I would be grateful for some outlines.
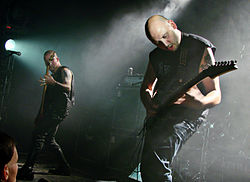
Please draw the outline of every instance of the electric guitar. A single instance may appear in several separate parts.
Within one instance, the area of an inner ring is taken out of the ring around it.
[[[157,110],[157,112],[154,116],[149,119],[151,121],[146,121],[146,125],[150,128],[150,126],[158,116],[160,116],[166,112],[166,108],[168,107],[179,98],[184,94],[192,87],[197,84],[204,79],[204,78],[209,77],[212,79],[214,79],[216,77],[231,71],[238,69],[237,64],[236,66],[237,61],[233,60],[230,61],[216,62],[215,65],[212,65],[207,68],[197,75],[197,76],[183,84],[183,85],[179,87],[174,91],[167,95],[162,101],[160,106]]]

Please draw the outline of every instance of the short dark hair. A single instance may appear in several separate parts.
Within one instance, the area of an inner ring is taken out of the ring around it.
[[[1,131],[0,132],[0,163],[1,177],[0,179],[3,179],[3,174],[4,166],[11,160],[14,153],[14,149],[16,145],[14,139],[12,137]]]
[[[46,52],[45,50],[44,57],[47,55],[52,53],[53,54],[57,53],[53,50],[47,50]]]

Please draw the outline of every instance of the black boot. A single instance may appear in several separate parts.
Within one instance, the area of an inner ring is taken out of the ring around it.
[[[33,167],[35,162],[35,158],[36,159],[39,152],[39,150],[38,150],[34,147],[32,147],[31,151],[29,153],[25,163],[20,169],[18,169],[17,179],[20,180],[33,180],[34,178]]]
[[[61,175],[66,176],[70,176],[71,172],[70,166],[65,157],[63,153],[61,148],[60,147],[55,150],[54,151],[55,156],[56,154],[58,164],[56,168],[54,169],[50,169],[49,172],[50,174]]]

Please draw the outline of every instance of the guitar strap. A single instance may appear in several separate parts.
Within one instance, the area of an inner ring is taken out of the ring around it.
[[[187,61],[188,50],[186,49],[185,45],[184,45],[180,47],[180,53],[179,64],[177,69],[177,73],[178,81],[180,85],[185,82],[184,78],[185,78],[186,69]]]
[[[183,46],[182,48],[181,46],[180,54],[180,58],[179,65],[181,65],[186,66],[187,59],[186,61],[187,55],[187,49]]]
[[[180,54],[178,68],[177,67],[178,86],[182,86],[183,85],[188,81],[190,80],[188,79],[192,79],[188,77],[189,72],[187,71],[188,59],[188,54],[189,52],[187,48],[187,42],[184,42],[182,46],[180,48]],[[198,86],[201,90],[201,92],[204,92],[204,88],[202,88],[202,85],[198,84]],[[196,59],[194,56],[193,58],[194,62]],[[190,54],[192,54],[191,52]],[[190,69],[192,69],[191,67]]]

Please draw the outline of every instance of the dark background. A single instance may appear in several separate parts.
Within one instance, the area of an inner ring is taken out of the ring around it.
[[[147,18],[154,14],[161,14],[173,19],[181,31],[198,34],[208,39],[217,47],[216,61],[238,60],[239,70],[221,76],[222,104],[211,109],[209,120],[187,144],[179,156],[177,164],[181,172],[188,172],[190,176],[201,179],[203,174],[207,181],[222,181],[237,176],[236,173],[248,178],[250,154],[249,117],[249,72],[249,15],[250,3],[246,0],[192,0],[188,1],[154,0],[126,0],[92,1],[88,2],[78,1],[43,1],[3,0],[1,4],[1,41],[11,37],[16,40],[16,50],[23,52],[20,57],[16,56],[9,95],[5,100],[7,108],[6,119],[1,120],[1,127],[17,139],[19,153],[27,153],[33,127],[33,122],[40,105],[42,89],[37,81],[44,73],[43,52],[49,49],[56,50],[62,64],[69,66],[75,75],[76,97],[76,105],[72,110],[70,115],[62,124],[58,132],[57,138],[64,150],[66,156],[75,166],[90,163],[101,168],[112,168],[126,172],[131,170],[135,164],[130,164],[129,160],[138,141],[136,133],[142,125],[145,113],[139,99],[139,87],[127,88],[119,87],[118,83],[122,83],[129,67],[134,67],[134,73],[144,74],[148,59],[148,54],[154,47],[146,38],[144,31],[144,24]],[[6,25],[10,25],[12,29],[5,29]],[[118,97],[118,91],[122,91],[122,96]]]

